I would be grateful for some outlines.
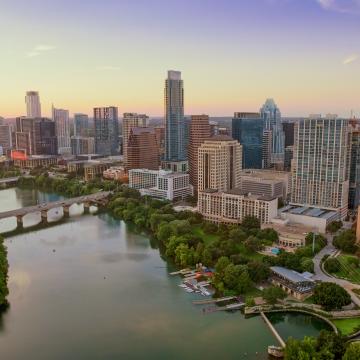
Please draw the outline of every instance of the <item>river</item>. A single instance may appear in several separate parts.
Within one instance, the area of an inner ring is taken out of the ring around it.
[[[0,317],[0,358],[6,360],[40,360],[143,359],[267,359],[267,346],[277,342],[259,316],[246,320],[240,312],[230,313],[222,312],[203,314],[200,307],[193,306],[191,301],[198,296],[185,293],[178,285],[181,279],[167,275],[173,268],[160,255],[155,242],[126,223],[115,220],[107,214],[76,216],[81,210],[75,206],[70,211],[74,216],[59,225],[6,238],[10,268],[9,274],[10,308]],[[325,325],[320,320],[301,315],[291,314],[274,319],[281,336],[302,337],[306,335],[317,335]],[[0,191],[0,212],[60,198],[54,194],[45,194],[38,191],[12,188]],[[0,231],[9,230],[15,226],[15,219],[0,221]],[[38,215],[28,215],[24,222],[25,226],[36,223]],[[52,210],[49,219],[61,217],[60,210]]]

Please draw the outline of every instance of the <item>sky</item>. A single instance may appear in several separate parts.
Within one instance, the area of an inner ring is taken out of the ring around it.
[[[52,102],[56,107],[69,109],[71,113],[80,112],[91,114],[93,107],[113,105],[119,107],[119,112],[133,112],[146,113],[151,116],[163,116],[164,80],[169,69],[181,71],[185,90],[185,114],[208,114],[214,116],[229,116],[238,111],[258,111],[266,98],[274,98],[284,116],[305,116],[311,113],[333,113],[349,117],[351,110],[360,117],[360,0],[0,0],[0,116],[13,117],[25,114],[24,94],[28,90],[39,90],[44,117],[49,116]]]

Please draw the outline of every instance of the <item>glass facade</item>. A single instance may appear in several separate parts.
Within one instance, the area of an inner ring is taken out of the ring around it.
[[[240,143],[243,147],[243,168],[262,168],[263,137],[264,123],[260,115],[261,114],[253,113],[249,114],[245,113],[235,113],[234,117],[232,120],[232,137]]]

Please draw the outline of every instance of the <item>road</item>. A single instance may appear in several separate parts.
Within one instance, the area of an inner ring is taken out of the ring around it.
[[[346,280],[336,278],[325,273],[322,269],[321,264],[321,260],[325,255],[334,256],[337,251],[333,244],[333,235],[327,234],[327,245],[313,258],[314,264],[314,271],[315,275],[312,279],[326,282],[330,282],[335,283],[344,288],[349,294],[354,304],[360,307],[360,299],[350,290],[355,289],[360,289],[360,285],[352,283]]]

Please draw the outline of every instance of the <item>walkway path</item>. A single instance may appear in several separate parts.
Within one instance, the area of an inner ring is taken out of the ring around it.
[[[335,283],[344,288],[348,292],[351,297],[352,301],[358,306],[360,306],[360,299],[350,290],[355,289],[360,289],[360,285],[351,283],[350,281],[345,280],[334,277],[324,272],[321,265],[321,260],[325,255],[334,256],[337,251],[333,244],[333,235],[327,235],[327,239],[328,243],[313,259],[314,263],[314,271],[315,275],[312,279],[326,282],[330,282]]]

